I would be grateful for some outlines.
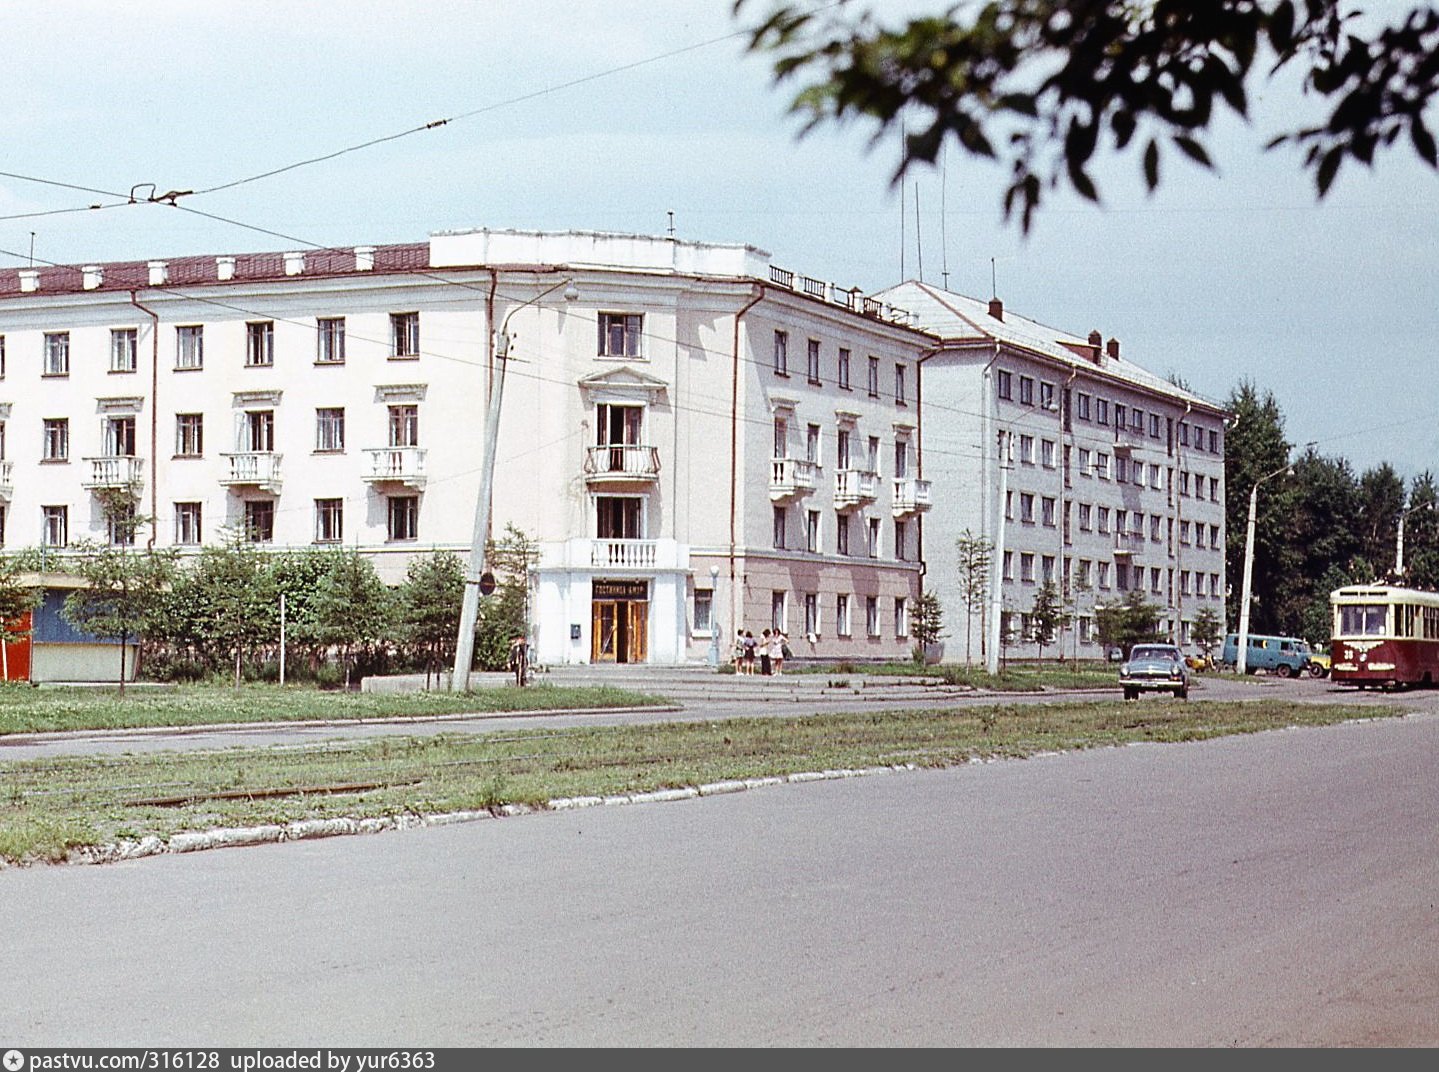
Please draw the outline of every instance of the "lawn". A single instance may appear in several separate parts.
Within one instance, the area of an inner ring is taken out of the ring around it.
[[[522,804],[544,807],[551,799],[622,794],[800,772],[910,765],[941,768],[983,758],[1014,757],[1143,741],[1177,742],[1287,727],[1324,725],[1354,718],[1353,707],[1266,702],[1129,703],[1110,701],[999,705],[941,711],[905,711],[446,735],[188,753],[69,757],[0,764],[0,861],[62,861],[72,849],[228,827],[253,827],[312,819],[417,817]],[[1395,717],[1398,708],[1367,709],[1365,717]]]

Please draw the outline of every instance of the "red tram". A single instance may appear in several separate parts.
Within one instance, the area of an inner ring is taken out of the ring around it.
[[[1331,679],[1338,684],[1385,688],[1406,685],[1431,685],[1439,683],[1439,593],[1384,584],[1346,586],[1332,592]]]

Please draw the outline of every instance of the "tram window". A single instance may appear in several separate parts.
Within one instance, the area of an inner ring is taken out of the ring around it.
[[[1386,609],[1385,605],[1347,605],[1340,607],[1340,635],[1350,636],[1363,635],[1382,635],[1385,631]]]

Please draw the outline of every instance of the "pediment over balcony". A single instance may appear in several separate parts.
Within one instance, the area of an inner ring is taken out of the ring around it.
[[[629,402],[640,404],[652,404],[660,399],[667,391],[669,385],[664,381],[628,366],[620,367],[581,378],[578,382],[579,387],[590,400],[610,403]]]
[[[271,389],[267,390],[249,390],[232,392],[232,404],[234,408],[244,408],[252,406],[279,406],[282,394],[282,389]]]
[[[98,414],[137,414],[143,410],[144,399],[140,396],[126,396],[122,397],[101,397],[96,399]]]

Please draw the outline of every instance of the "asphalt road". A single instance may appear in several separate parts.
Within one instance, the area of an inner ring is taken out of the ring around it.
[[[1149,745],[761,789],[720,797],[541,814],[436,828],[150,859],[121,865],[0,870],[0,1046],[1091,1045],[1439,1045],[1439,715],[1424,715],[1175,745]]]

